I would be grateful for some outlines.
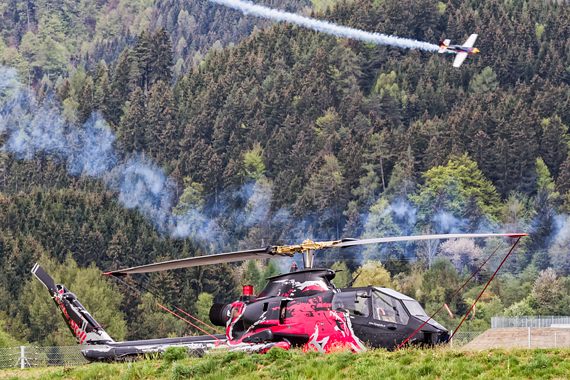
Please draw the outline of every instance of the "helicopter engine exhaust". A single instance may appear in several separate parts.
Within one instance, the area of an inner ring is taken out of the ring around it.
[[[211,308],[209,314],[210,321],[216,326],[226,327],[226,323],[230,318],[231,308],[232,310],[232,304],[218,303],[214,303]]]

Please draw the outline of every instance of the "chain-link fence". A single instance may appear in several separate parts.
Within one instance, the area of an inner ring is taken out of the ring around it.
[[[546,328],[554,326],[551,325],[570,325],[570,316],[524,316],[520,317],[491,317],[491,328],[510,328],[531,327],[535,328],[542,327]]]
[[[527,328],[517,334],[513,334],[511,338],[502,342],[504,347],[528,348],[532,349],[537,348],[561,348],[570,346],[570,333],[567,329],[547,328],[535,329],[531,328]]]
[[[0,368],[9,368],[16,367],[18,363],[21,356],[21,350],[20,346],[15,348],[0,348]]]
[[[515,328],[493,329],[487,330],[483,336],[469,344],[466,348],[473,350],[496,348],[523,348],[534,349],[538,348],[545,349],[570,347],[570,329],[564,328],[534,328],[528,327],[526,328]]]
[[[0,348],[0,368],[23,368],[53,366],[74,366],[83,364],[88,361],[81,355],[81,346],[65,346],[43,347],[36,347],[22,346],[13,348]]]

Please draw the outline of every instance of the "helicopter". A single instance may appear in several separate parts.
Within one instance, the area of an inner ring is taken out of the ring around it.
[[[244,286],[242,295],[233,303],[214,303],[208,315],[213,325],[225,327],[225,334],[119,342],[114,341],[64,285],[58,284],[36,263],[31,272],[48,290],[78,344],[82,345],[82,354],[89,361],[123,360],[145,354],[163,352],[170,346],[185,346],[189,352],[199,355],[219,349],[263,353],[274,347],[286,349],[298,346],[304,351],[327,353],[345,350],[362,353],[368,347],[392,350],[404,343],[427,346],[446,343],[450,336],[448,330],[427,314],[418,301],[392,289],[374,286],[338,288],[334,285],[335,271],[324,268],[313,268],[315,251],[369,244],[441,239],[500,237],[519,239],[529,234],[506,233],[500,234],[461,234],[427,235],[364,239],[350,239],[316,242],[307,239],[298,245],[272,246],[249,250],[173,260],[108,272],[102,275],[118,278],[126,275],[239,261],[293,256],[298,253],[302,254],[304,269],[299,269],[293,264],[290,272],[268,278],[268,283],[258,295],[253,294],[253,286]],[[157,303],[166,310],[191,324],[188,320]]]

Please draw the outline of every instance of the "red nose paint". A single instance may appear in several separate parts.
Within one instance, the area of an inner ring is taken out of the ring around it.
[[[253,295],[253,286],[249,285],[245,285],[244,287],[243,285],[243,295]]]

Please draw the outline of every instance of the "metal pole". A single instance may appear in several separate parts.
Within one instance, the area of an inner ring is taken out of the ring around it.
[[[530,327],[528,327],[528,347],[530,350],[531,346],[531,334]]]
[[[557,343],[556,330],[554,333],[554,345],[556,349],[557,347]]]
[[[25,346],[21,346],[21,352],[20,363],[20,367],[21,369],[25,369]]]
[[[452,350],[453,346],[453,330],[451,330],[450,333],[452,337],[450,340],[450,347]]]

